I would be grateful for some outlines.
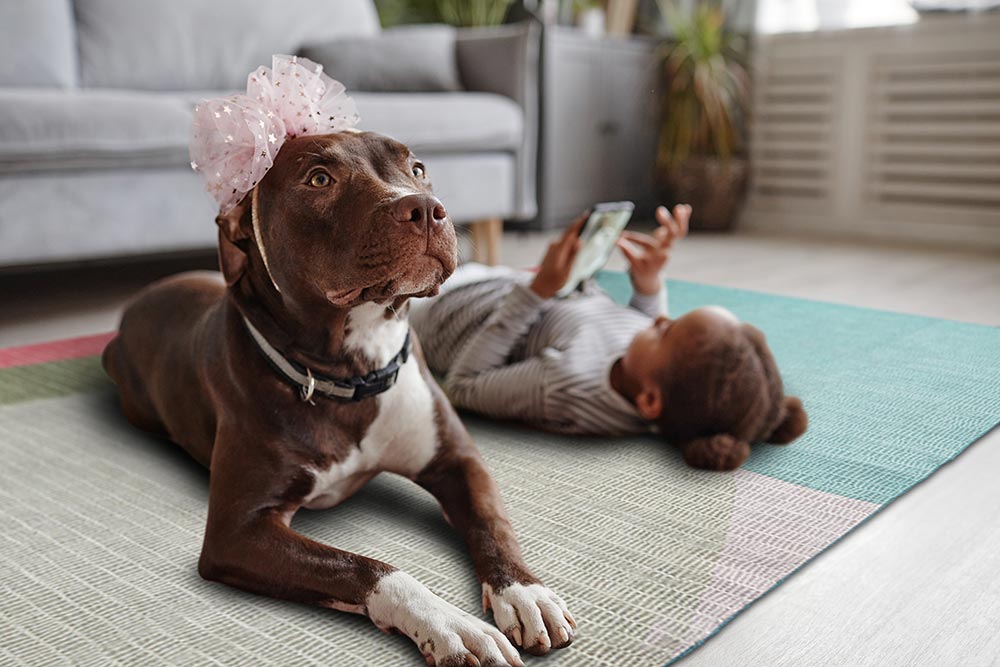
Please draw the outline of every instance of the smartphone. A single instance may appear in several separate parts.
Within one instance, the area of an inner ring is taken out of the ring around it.
[[[575,258],[568,280],[556,295],[563,298],[573,292],[581,282],[591,277],[605,265],[610,257],[618,239],[628,223],[634,211],[634,204],[629,201],[599,203],[593,207],[592,212],[581,230],[579,237],[583,244]]]

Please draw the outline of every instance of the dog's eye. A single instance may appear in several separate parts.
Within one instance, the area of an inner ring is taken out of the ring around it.
[[[330,175],[324,172],[317,172],[312,175],[309,182],[311,186],[319,188],[327,187],[332,181]]]
[[[413,166],[412,171],[413,175],[418,178],[423,178],[425,175],[425,169],[423,165],[418,163]]]

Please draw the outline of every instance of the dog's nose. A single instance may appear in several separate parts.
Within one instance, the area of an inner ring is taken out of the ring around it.
[[[400,222],[409,222],[421,226],[430,223],[440,224],[444,222],[448,214],[440,200],[433,196],[422,194],[411,194],[401,198],[395,203],[393,211],[394,219]]]

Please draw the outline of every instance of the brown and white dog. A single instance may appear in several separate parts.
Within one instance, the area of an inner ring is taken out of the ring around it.
[[[427,370],[415,338],[409,356],[408,298],[434,294],[456,266],[456,232],[419,162],[403,144],[370,132],[290,138],[258,187],[228,214],[218,216],[221,274],[195,273],[171,277],[142,291],[125,310],[118,335],[105,349],[103,366],[119,387],[124,415],[137,427],[165,434],[211,471],[208,519],[198,570],[203,577],[257,593],[367,615],[380,629],[398,631],[414,641],[430,665],[521,665],[515,644],[536,655],[570,645],[576,626],[564,603],[528,570],[492,477],[459,419]],[[465,539],[482,586],[484,610],[491,607],[499,630],[445,601],[409,575],[388,564],[309,540],[289,528],[296,510],[335,507],[383,470],[407,476],[435,496],[448,520]],[[357,401],[334,396],[353,383],[359,387]]]

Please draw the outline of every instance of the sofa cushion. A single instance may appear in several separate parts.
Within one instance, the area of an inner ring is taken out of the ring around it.
[[[473,92],[447,93],[389,93],[349,92],[355,101],[361,118],[359,129],[378,132],[397,138],[416,150],[439,152],[452,152],[512,150],[521,145],[523,128],[523,109],[509,98],[501,95]],[[187,91],[168,94],[191,107],[205,99],[228,96],[240,91]]]
[[[491,150],[514,150],[520,145],[523,129],[523,111],[515,102],[503,96],[485,93],[353,93],[361,119],[360,128],[389,135],[407,144],[415,151],[442,152],[457,152]]]
[[[60,90],[0,88],[0,173],[97,168],[187,166],[193,105],[202,98],[223,96],[227,93],[157,93],[101,89]],[[358,93],[354,95],[362,119],[360,128],[393,136],[417,151],[428,153],[463,153],[489,151],[513,151],[521,144],[522,110],[507,97],[484,93]]]
[[[413,25],[389,29],[376,36],[338,38],[331,41],[303,46],[301,55],[323,65],[327,73],[353,91],[392,92],[452,92],[461,90],[456,54],[456,28],[446,25]]]
[[[74,0],[78,25],[82,85],[90,87],[107,87],[149,90],[245,89],[247,75],[261,65],[270,65],[272,53],[297,53],[303,43],[324,41],[343,35],[370,35],[379,32],[378,18],[372,0],[177,0]]]
[[[4,0],[0,5],[0,86],[24,86],[69,87],[77,84],[76,30],[70,0]]]
[[[0,89],[0,172],[60,169],[131,165],[143,166],[187,164],[187,147],[191,124],[191,107],[182,100],[168,95],[107,90]]]

